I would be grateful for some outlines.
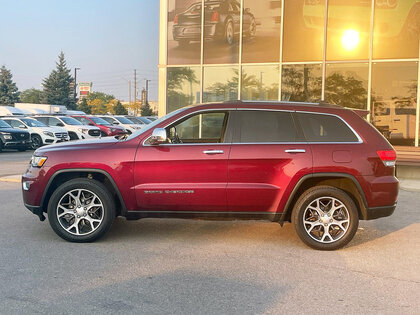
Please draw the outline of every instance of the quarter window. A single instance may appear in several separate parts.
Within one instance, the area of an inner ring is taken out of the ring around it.
[[[234,142],[239,143],[250,143],[273,142],[293,142],[297,141],[297,134],[294,122],[290,112],[272,111],[238,111],[239,122],[238,131],[236,133]]]
[[[305,136],[306,140],[310,142],[358,142],[358,138],[354,133],[342,120],[335,116],[320,114],[298,113],[299,120]]]

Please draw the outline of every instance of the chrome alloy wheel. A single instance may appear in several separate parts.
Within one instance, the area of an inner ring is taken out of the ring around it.
[[[234,31],[233,24],[232,22],[228,22],[226,30],[226,40],[229,45],[233,44],[234,38]]]
[[[57,218],[62,228],[69,233],[80,236],[83,235],[87,235],[98,229],[104,218],[104,207],[102,202],[98,196],[89,190],[83,189],[77,189],[68,192],[63,196],[61,198],[56,209]]]
[[[350,224],[350,217],[349,212],[345,205],[338,199],[331,197],[320,197],[311,202],[304,211],[303,216],[303,223],[306,233],[314,240],[321,243],[332,243],[342,238],[348,231]]]

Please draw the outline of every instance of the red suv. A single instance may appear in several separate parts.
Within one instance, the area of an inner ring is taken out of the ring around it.
[[[76,115],[72,115],[73,118],[79,121],[85,125],[89,125],[98,127],[101,131],[101,135],[102,137],[111,136],[117,136],[126,134],[127,132],[123,127],[111,125],[110,123],[99,117],[92,116]]]
[[[128,219],[155,218],[190,218],[231,220],[236,219],[252,219],[267,220],[280,223],[291,221],[303,242],[316,249],[330,250],[342,247],[354,237],[360,219],[367,220],[388,216],[395,211],[399,183],[394,174],[396,153],[386,139],[367,122],[351,110],[323,104],[269,103],[236,103],[208,104],[181,109],[155,121],[132,135],[118,139],[113,137],[92,141],[88,140],[43,147],[35,151],[28,169],[22,178],[24,204],[43,221],[47,212],[51,227],[63,239],[76,242],[88,242],[96,240],[107,232],[116,216],[123,216]]]

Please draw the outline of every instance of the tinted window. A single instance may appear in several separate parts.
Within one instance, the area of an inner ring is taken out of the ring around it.
[[[273,111],[238,111],[239,123],[239,130],[236,134],[234,142],[245,143],[274,142],[294,142],[297,138],[296,130],[291,113],[287,112]]]
[[[49,126],[48,119],[48,117],[36,117],[35,119],[43,123],[44,123],[44,124]]]
[[[83,125],[82,123],[75,119],[71,117],[61,117],[61,119],[65,124],[70,125]]]
[[[339,118],[331,115],[316,114],[298,113],[299,120],[305,136],[308,142],[357,142],[358,139],[351,129]]]
[[[0,118],[0,128],[10,128],[11,126],[2,120]]]
[[[107,126],[111,124],[110,123],[101,118],[97,117],[90,117],[90,118],[95,124]]]
[[[52,117],[49,117],[49,121],[48,125],[51,126],[58,126],[62,125],[62,122],[56,118]]]
[[[34,119],[23,118],[22,120],[27,126],[34,127],[46,127],[46,125],[45,124]]]
[[[24,124],[19,121],[15,120],[5,120],[6,122],[14,128],[18,128],[22,125]]]

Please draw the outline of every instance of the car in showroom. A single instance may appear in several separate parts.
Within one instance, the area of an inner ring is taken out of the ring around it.
[[[127,131],[128,134],[131,134],[141,129],[142,125],[137,124],[137,123],[130,120],[124,116],[120,115],[114,115],[116,116],[110,115],[100,115],[96,117],[98,117],[102,119],[115,126],[119,126],[123,128]]]
[[[110,136],[118,136],[127,134],[127,132],[124,128],[119,126],[113,125],[107,121],[99,117],[87,115],[71,115],[71,116],[85,125],[95,126],[99,128],[101,133],[102,138],[103,137]]]
[[[116,216],[123,216],[130,220],[146,218],[190,218],[228,220],[243,219],[265,220],[281,223],[291,221],[301,240],[310,247],[322,250],[333,250],[345,246],[355,235],[360,220],[370,220],[391,215],[396,207],[399,183],[395,176],[396,152],[387,140],[371,125],[354,111],[334,105],[306,103],[256,103],[238,102],[207,104],[183,108],[168,114],[129,136],[119,139],[110,137],[95,141],[88,140],[40,148],[35,151],[28,169],[22,177],[23,198],[25,206],[43,221],[47,212],[51,228],[63,239],[75,242],[91,242],[103,236],[110,228]]]
[[[62,127],[66,129],[68,133],[70,140],[80,140],[92,138],[99,138],[101,134],[99,128],[94,126],[86,125],[83,124],[77,120],[71,117],[67,116],[55,116],[42,115],[38,116],[31,117],[43,123],[48,126],[53,127]]]
[[[206,1],[204,11],[204,36],[205,40],[216,40],[224,42],[231,45],[235,42],[235,38],[239,37],[240,31],[241,5],[239,1],[233,0],[220,0],[218,1]],[[201,2],[196,2],[189,7],[186,11],[179,13],[174,16],[172,31],[174,40],[181,46],[186,46],[192,41],[201,41]],[[247,7],[243,14],[243,33],[245,37],[251,37],[255,36],[256,30],[256,24],[255,17]]]
[[[0,153],[4,149],[15,149],[22,152],[25,151],[31,147],[31,140],[29,132],[25,131],[17,130],[13,128],[8,124],[4,120],[0,119]]]
[[[53,144],[65,141],[69,141],[69,137],[67,132],[64,128],[58,127],[50,127],[35,119],[27,117],[22,117],[10,116],[1,118],[13,128],[23,130],[29,132],[31,137],[31,148],[35,150],[36,149],[44,145]]]

